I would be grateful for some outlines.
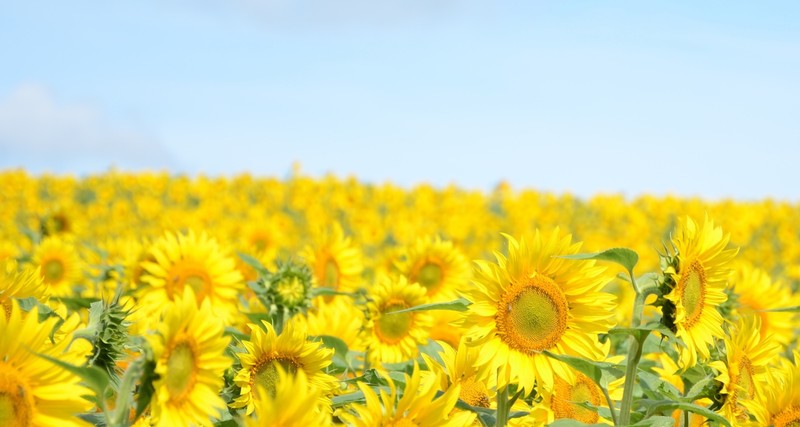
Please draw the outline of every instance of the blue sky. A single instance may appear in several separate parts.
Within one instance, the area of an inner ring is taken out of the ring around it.
[[[534,2],[310,0],[142,1],[132,2],[17,2],[1,6],[0,23],[0,168],[22,166],[34,172],[92,173],[114,165],[123,170],[165,169],[178,173],[285,175],[296,160],[308,174],[354,175],[371,182],[455,184],[487,190],[504,178],[516,188],[529,187],[588,196],[600,192],[644,193],[800,200],[800,119],[800,2]]]

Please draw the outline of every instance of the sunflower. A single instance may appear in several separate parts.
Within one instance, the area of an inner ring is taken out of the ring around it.
[[[260,409],[257,417],[249,417],[245,419],[245,426],[250,427],[316,426],[324,427],[332,425],[332,413],[329,400],[325,395],[324,391],[313,386],[303,370],[298,370],[293,373],[284,369],[278,365],[275,369],[275,389],[274,394],[262,389],[257,393],[256,404]]]
[[[12,259],[0,260],[0,303],[7,317],[11,314],[12,300],[32,297],[42,300],[46,297],[47,291],[47,287],[44,283],[38,271],[24,267],[20,270],[16,261]]]
[[[403,260],[397,263],[398,270],[407,277],[410,283],[418,283],[424,287],[431,301],[448,301],[454,299],[460,289],[466,286],[471,278],[471,267],[469,262],[460,251],[456,248],[452,242],[443,240],[438,236],[434,238],[429,236],[425,238],[419,238],[407,251]]]
[[[246,413],[259,412],[258,401],[255,397],[256,387],[261,387],[273,396],[276,390],[277,369],[282,368],[291,374],[303,370],[311,386],[322,390],[327,396],[339,385],[337,379],[322,371],[332,363],[333,350],[323,347],[321,342],[308,341],[305,331],[291,320],[286,324],[281,334],[277,335],[271,324],[262,321],[263,329],[254,324],[250,324],[251,340],[242,342],[246,352],[238,354],[242,367],[235,375],[234,382],[240,389],[240,395],[229,405],[233,408],[246,408]]]
[[[460,427],[471,424],[475,418],[475,414],[470,412],[460,412],[452,413],[459,396],[460,385],[454,385],[436,399],[438,389],[435,382],[429,381],[425,383],[421,382],[422,376],[419,368],[414,361],[414,368],[411,376],[404,374],[406,384],[405,391],[399,401],[395,383],[389,376],[385,377],[389,387],[389,393],[380,392],[380,397],[366,384],[359,382],[358,386],[365,396],[365,405],[357,404],[350,405],[350,412],[342,412],[339,417],[346,425],[356,427],[395,426],[427,426],[431,427],[446,426]]]
[[[92,394],[89,390],[79,384],[79,378],[67,371],[36,355],[43,354],[60,359],[71,340],[71,336],[57,341],[53,344],[48,337],[56,326],[57,320],[53,316],[40,324],[38,308],[34,307],[29,314],[22,313],[17,303],[13,302],[9,316],[0,316],[0,334],[3,338],[0,342],[0,426],[89,426],[75,415],[88,410],[93,406],[81,397]]]
[[[760,400],[764,409],[755,413],[760,425],[776,427],[795,427],[800,425],[800,352],[795,351],[793,363],[781,358],[781,364],[778,369],[773,369],[772,375],[768,376],[768,383]]]
[[[43,280],[48,286],[51,294],[58,296],[74,296],[74,285],[79,284],[82,278],[83,265],[73,244],[66,240],[56,237],[47,237],[36,248],[33,254],[33,266],[38,269]]]
[[[463,339],[456,350],[447,344],[441,343],[442,351],[438,353],[442,360],[443,364],[439,364],[430,356],[423,353],[422,356],[431,373],[435,375],[440,390],[446,390],[455,385],[460,385],[459,399],[472,406],[488,408],[494,405],[496,377],[495,373],[491,371],[488,365],[475,365],[479,354],[479,349],[475,347],[468,347]]]
[[[600,416],[598,411],[587,408],[580,404],[586,403],[596,408],[609,408],[601,389],[587,376],[579,372],[575,371],[572,379],[566,380],[559,377],[555,377],[555,384],[552,391],[543,390],[544,397],[543,401],[552,413],[551,423],[554,419],[572,419],[589,424],[611,424],[611,421]],[[610,382],[608,389],[611,398],[615,400],[621,400],[624,380],[623,378]],[[621,357],[616,361],[621,361]]]
[[[340,225],[336,223],[330,231],[321,234],[313,244],[305,247],[300,254],[312,269],[314,277],[319,286],[330,288],[346,292],[356,290],[360,285],[363,267],[361,254],[357,246],[353,244],[350,238],[346,237]]]
[[[716,307],[728,299],[724,291],[730,270],[729,266],[739,249],[725,249],[730,238],[706,216],[702,224],[697,224],[690,217],[679,218],[673,243],[677,251],[677,261],[668,267],[665,272],[676,284],[664,297],[669,302],[664,307],[667,312],[665,317],[674,317],[673,324],[674,334],[686,344],[680,347],[680,362],[686,368],[694,366],[699,358],[706,361],[710,357],[709,346],[715,338],[722,339],[725,335],[722,329],[723,319]]]
[[[315,300],[315,307],[304,314],[299,314],[291,319],[303,326],[311,336],[327,335],[336,337],[344,341],[350,350],[364,350],[359,348],[359,333],[364,323],[364,313],[352,304],[351,300],[344,298],[335,298],[328,303],[323,299]]]
[[[762,338],[760,320],[758,316],[749,316],[741,319],[738,325],[725,340],[726,360],[712,361],[709,365],[720,373],[715,379],[724,385],[721,393],[725,399],[721,412],[729,420],[735,425],[742,424],[748,424],[749,413],[756,413],[758,409],[749,409],[758,404],[757,399],[766,381],[770,364],[779,355],[780,345],[770,337]]]
[[[225,353],[229,340],[224,334],[224,325],[221,319],[213,313],[209,300],[205,298],[199,306],[191,286],[183,289],[182,296],[175,298],[174,302],[168,305],[158,326],[157,333],[148,337],[156,362],[155,372],[160,378],[153,383],[155,391],[152,403],[152,415],[156,426],[198,425],[206,423],[225,409],[225,402],[219,395],[224,384],[223,373],[232,365],[232,361]]]
[[[760,335],[763,340],[771,334],[775,341],[784,346],[788,346],[796,341],[796,321],[798,317],[797,313],[785,312],[772,312],[768,310],[784,307],[799,306],[798,296],[793,295],[789,287],[778,281],[772,281],[770,277],[764,270],[742,262],[735,269],[730,281],[738,303],[736,311],[741,316],[758,316],[760,320]]]
[[[168,233],[154,243],[149,253],[156,261],[143,261],[142,266],[145,270],[140,280],[146,285],[139,288],[140,306],[147,311],[157,310],[166,302],[182,295],[185,288],[192,288],[198,302],[208,298],[215,313],[221,317],[225,323],[232,323],[237,316],[238,306],[238,294],[244,290],[243,276],[235,268],[235,262],[219,244],[204,233],[198,235],[193,232],[187,234],[174,234]]]
[[[608,346],[602,346],[597,339],[597,334],[606,332],[614,325],[615,296],[599,291],[609,280],[605,268],[596,266],[594,261],[578,261],[562,259],[557,256],[578,253],[581,243],[571,243],[571,235],[563,235],[558,229],[550,233],[536,231],[531,242],[507,236],[509,257],[496,253],[497,263],[478,261],[477,279],[474,287],[465,291],[465,295],[472,303],[464,321],[465,335],[471,341],[470,345],[480,345],[482,351],[477,364],[490,363],[493,371],[500,369],[499,388],[516,381],[528,392],[532,391],[535,384],[552,390],[555,375],[567,380],[572,378],[571,371],[563,364],[543,354],[546,349],[557,354],[565,354],[600,360],[608,353]]]
[[[418,351],[418,346],[427,342],[429,335],[428,331],[432,323],[431,315],[425,311],[417,311],[395,314],[391,313],[426,303],[427,301],[425,288],[415,283],[410,285],[402,275],[395,278],[388,276],[381,276],[368,295],[368,319],[362,334],[362,345],[367,351],[368,362],[375,365],[382,363],[397,363],[417,355]]]

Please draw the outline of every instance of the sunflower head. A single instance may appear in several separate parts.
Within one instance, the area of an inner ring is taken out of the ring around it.
[[[93,349],[88,361],[92,365],[99,367],[107,372],[111,378],[116,378],[119,373],[117,362],[125,355],[125,347],[128,342],[128,329],[130,325],[128,319],[133,308],[123,305],[120,301],[120,292],[110,300],[106,301],[98,301],[91,304],[89,311],[89,321],[86,328],[75,333],[76,337],[85,338],[92,344]]]
[[[245,419],[245,427],[279,427],[291,425],[304,426],[327,426],[332,425],[332,412],[330,408],[330,401],[325,390],[319,388],[309,381],[308,377],[303,370],[287,370],[280,366],[275,366],[274,383],[269,391],[259,384],[255,399],[259,412]]]
[[[281,316],[287,318],[299,313],[303,313],[311,307],[311,290],[312,274],[307,265],[290,261],[279,263],[275,271],[259,278],[255,285],[254,291],[262,304],[269,310],[269,314]]]
[[[74,292],[74,286],[80,282],[82,278],[83,264],[74,245],[70,241],[56,237],[48,237],[41,241],[33,255],[33,265],[39,271],[43,281],[48,285],[51,293],[58,296],[72,296]]]
[[[361,251],[354,245],[351,239],[345,236],[343,228],[336,222],[331,230],[320,233],[312,245],[308,245],[301,251],[301,255],[311,266],[316,285],[342,291],[353,291],[359,287],[363,268]]]
[[[457,294],[458,290],[466,286],[471,278],[471,268],[469,263],[462,253],[456,248],[452,242],[428,236],[417,240],[415,244],[408,248],[402,261],[397,263],[398,270],[407,277],[410,283],[418,283],[424,287],[429,298],[433,301],[444,301],[453,299]]]
[[[566,366],[541,353],[548,351],[602,360],[609,348],[600,344],[597,335],[608,331],[613,325],[613,313],[616,307],[614,296],[600,291],[610,280],[605,268],[596,266],[594,261],[579,261],[563,259],[558,256],[577,253],[581,245],[572,243],[571,237],[556,230],[549,233],[536,232],[531,240],[517,240],[508,235],[508,256],[496,253],[496,263],[479,261],[475,286],[463,293],[472,303],[464,321],[465,335],[473,345],[481,345],[481,355],[477,363],[491,363],[493,371],[501,370],[499,388],[515,381],[529,393],[537,382],[541,387],[553,388],[555,375],[569,380],[573,376]]]
[[[728,300],[725,291],[730,270],[730,264],[739,249],[727,249],[729,237],[706,216],[703,222],[698,224],[689,217],[680,218],[672,242],[675,254],[665,254],[662,263],[664,268],[659,287],[661,295],[656,304],[662,306],[662,323],[673,331],[685,343],[680,349],[681,362],[686,369],[695,365],[698,357],[708,361],[710,354],[708,347],[715,338],[723,339],[724,333],[721,327],[723,319],[716,307]]]

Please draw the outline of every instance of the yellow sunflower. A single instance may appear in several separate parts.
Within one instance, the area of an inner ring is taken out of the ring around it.
[[[778,357],[780,350],[779,344],[770,337],[763,339],[760,333],[761,327],[759,317],[755,316],[749,316],[741,319],[737,327],[731,331],[730,336],[725,336],[726,361],[712,361],[709,365],[721,373],[715,379],[723,384],[721,394],[726,398],[721,413],[735,425],[749,425],[749,414],[756,414],[760,408],[752,408],[759,404],[757,398],[767,380],[768,370],[772,362]]]
[[[12,259],[0,260],[0,303],[7,317],[11,314],[12,300],[32,297],[42,300],[47,296],[47,287],[44,283],[38,271],[24,267],[20,270],[16,261]]]
[[[354,245],[349,237],[345,237],[344,232],[337,222],[330,231],[321,234],[312,245],[306,246],[300,253],[312,269],[314,278],[319,286],[347,292],[355,290],[361,285],[361,275],[363,268],[360,250]]]
[[[182,295],[185,288],[192,288],[194,294],[199,302],[207,298],[216,314],[220,316],[226,324],[232,323],[238,312],[238,296],[244,289],[243,277],[235,267],[235,262],[219,244],[204,233],[199,235],[192,232],[186,234],[174,234],[168,233],[154,243],[149,253],[156,261],[142,261],[143,272],[141,279],[145,286],[139,287],[140,305],[146,311],[158,310],[165,302],[171,301]]]
[[[773,281],[764,270],[745,263],[737,265],[731,278],[731,285],[737,296],[737,313],[743,316],[759,316],[761,328],[760,330],[761,338],[764,339],[771,335],[775,341],[784,346],[788,346],[797,340],[796,329],[798,314],[789,312],[771,312],[767,310],[800,305],[800,301],[797,296],[792,294],[790,287],[778,281]]]
[[[274,394],[262,389],[257,393],[256,406],[260,408],[256,417],[249,417],[245,419],[245,426],[250,427],[318,426],[323,427],[332,425],[332,413],[329,400],[324,391],[313,386],[303,370],[298,370],[293,373],[286,370],[280,366],[276,366],[274,384],[275,389]]]
[[[56,237],[47,237],[36,248],[33,254],[33,266],[38,269],[43,280],[48,286],[51,294],[55,296],[74,296],[74,286],[80,283],[82,278],[83,264],[73,244],[66,240]]]
[[[429,329],[432,323],[431,315],[425,311],[417,311],[395,314],[391,313],[397,311],[427,303],[426,292],[424,288],[416,283],[410,285],[402,275],[395,278],[388,276],[381,276],[375,286],[371,288],[368,297],[368,308],[369,316],[362,334],[362,347],[366,349],[368,361],[375,366],[381,363],[397,363],[416,356],[418,352],[418,346],[427,343],[429,336]]]
[[[611,420],[601,417],[597,411],[584,407],[579,403],[586,403],[597,408],[609,408],[601,389],[589,378],[583,374],[575,371],[572,379],[566,380],[559,377],[555,377],[555,384],[552,391],[543,390],[544,397],[543,401],[552,413],[551,422],[557,419],[572,419],[589,424],[611,424]],[[608,391],[612,400],[620,400],[622,397],[624,378],[609,383]],[[622,356],[615,361],[621,361]]]
[[[675,281],[675,286],[664,298],[674,305],[674,327],[676,336],[684,342],[685,346],[680,347],[680,361],[685,369],[696,365],[698,357],[702,360],[706,360],[710,357],[709,346],[715,338],[722,339],[725,335],[722,329],[723,319],[716,307],[728,299],[724,291],[730,271],[729,266],[739,249],[725,249],[730,238],[706,216],[702,224],[697,224],[690,217],[679,218],[673,243],[677,251],[677,266],[669,266],[665,272]]]
[[[439,354],[443,362],[442,366],[427,354],[422,354],[423,359],[438,383],[438,389],[446,390],[455,385],[460,385],[459,399],[472,406],[477,407],[489,408],[495,406],[495,398],[496,374],[490,370],[489,365],[475,365],[479,354],[479,349],[475,347],[468,347],[463,339],[456,351],[446,343],[441,343],[442,350]]]
[[[429,237],[417,239],[415,244],[408,248],[403,260],[397,263],[398,270],[407,277],[410,283],[418,283],[425,288],[430,301],[447,301],[455,299],[460,289],[468,285],[471,278],[471,265],[461,252],[456,248],[452,242],[443,240],[438,236],[434,238]]]
[[[75,416],[90,409],[92,405],[81,397],[91,395],[89,390],[79,384],[79,378],[65,370],[36,355],[43,354],[60,359],[72,339],[68,337],[51,343],[49,336],[58,319],[52,317],[40,324],[38,310],[35,306],[29,314],[22,313],[17,303],[13,302],[9,316],[0,316],[0,408],[0,425],[5,426],[87,426],[91,425]]]
[[[281,334],[277,335],[271,324],[262,321],[263,329],[254,324],[250,324],[251,334],[250,341],[243,341],[246,352],[238,354],[242,367],[235,375],[234,382],[241,389],[240,395],[229,405],[233,408],[246,408],[246,413],[250,414],[255,410],[259,416],[258,400],[254,398],[257,386],[274,395],[276,389],[277,369],[282,368],[291,374],[302,370],[306,375],[309,383],[314,387],[323,391],[327,396],[339,385],[337,379],[322,371],[332,363],[333,350],[323,347],[321,342],[308,341],[305,331],[291,320],[286,324]]]
[[[413,372],[411,376],[404,374],[406,382],[405,392],[399,399],[395,384],[390,377],[386,377],[390,389],[388,395],[385,391],[380,391],[380,397],[366,384],[359,382],[358,386],[364,394],[366,401],[364,405],[354,404],[350,406],[350,412],[343,412],[338,416],[346,425],[356,427],[397,426],[420,426],[433,427],[446,426],[461,427],[471,424],[474,420],[476,415],[471,412],[460,412],[452,413],[459,396],[460,385],[456,384],[436,399],[438,389],[435,382],[429,381],[423,384],[420,370],[415,361]]]
[[[225,402],[219,395],[224,384],[223,373],[232,365],[232,361],[225,353],[229,340],[224,334],[224,325],[221,319],[215,315],[208,300],[204,299],[199,307],[192,288],[187,286],[180,295],[165,310],[156,334],[148,336],[156,361],[155,373],[160,377],[153,384],[155,391],[151,405],[153,419],[156,426],[170,426],[206,424],[213,417],[217,417],[225,407]]]
[[[764,409],[755,413],[760,425],[775,427],[795,427],[800,425],[800,352],[795,351],[793,363],[781,358],[781,363],[778,369],[773,368],[773,372],[768,378],[768,383],[760,400]]]
[[[13,244],[9,241],[4,240],[0,240],[0,261],[7,259],[16,259],[20,254],[19,248]]]
[[[599,291],[609,280],[605,268],[597,266],[593,261],[566,260],[557,256],[578,253],[581,243],[571,243],[571,235],[564,235],[557,229],[550,233],[536,231],[531,242],[522,239],[518,241],[507,235],[509,257],[496,253],[497,263],[479,261],[475,286],[463,293],[473,304],[469,307],[464,324],[470,345],[479,345],[481,349],[479,364],[490,363],[493,371],[500,369],[499,388],[516,381],[528,392],[532,391],[535,383],[544,388],[553,389],[555,376],[570,380],[572,376],[571,371],[562,363],[542,354],[543,350],[598,360],[603,360],[609,349],[598,342],[597,334],[605,333],[614,325],[615,296]]]

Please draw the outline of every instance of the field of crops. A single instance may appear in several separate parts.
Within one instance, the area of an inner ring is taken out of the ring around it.
[[[800,355],[797,351],[800,274],[800,205],[771,201],[712,201],[667,197],[598,195],[589,199],[513,188],[503,182],[490,192],[420,186],[408,189],[332,177],[317,179],[296,175],[277,180],[251,177],[211,178],[111,172],[79,179],[65,176],[33,176],[19,170],[0,174],[0,426],[295,426],[535,426],[626,425],[645,426],[800,426]]]

